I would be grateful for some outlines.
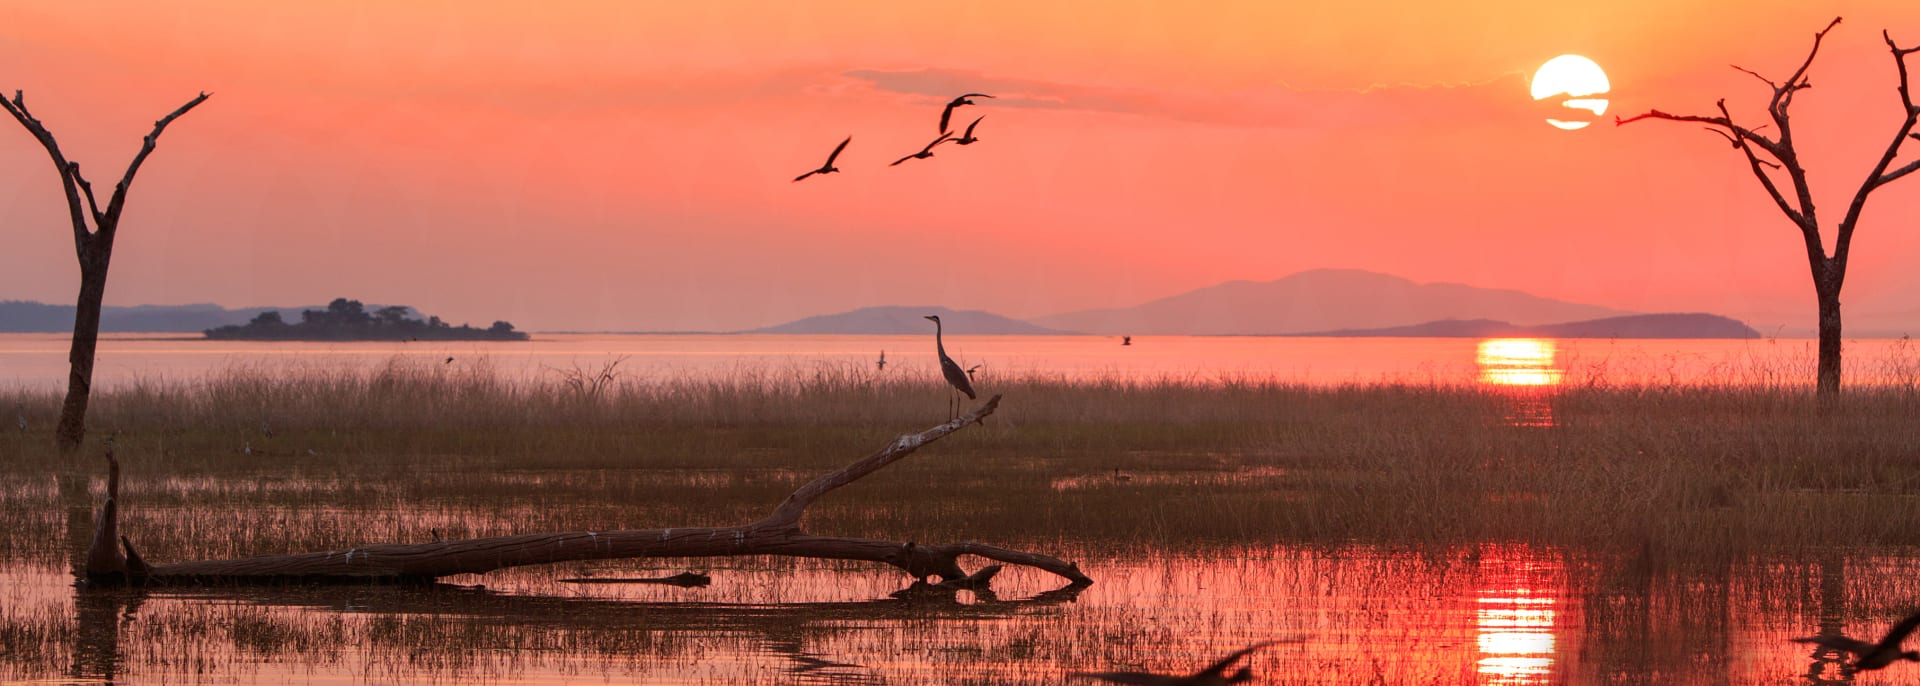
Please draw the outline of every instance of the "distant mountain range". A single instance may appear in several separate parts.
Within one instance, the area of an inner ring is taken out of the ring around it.
[[[1445,320],[1489,319],[1528,325],[1589,320],[1632,314],[1610,308],[1539,297],[1515,290],[1486,289],[1451,283],[1419,284],[1396,276],[1352,269],[1321,269],[1299,273],[1269,282],[1232,281],[1126,308],[1072,312],[1035,318],[1033,322],[1053,329],[1113,335],[1271,335],[1384,328]]]
[[[957,311],[934,307],[871,307],[754,330],[749,333],[887,335],[927,333],[930,328],[921,316],[939,313],[949,332],[966,335],[1089,333],[1109,335],[1262,335],[1388,337],[1460,337],[1527,336],[1566,338],[1757,338],[1760,334],[1737,320],[1711,314],[1633,314],[1605,307],[1544,298],[1514,290],[1476,288],[1459,284],[1419,284],[1396,276],[1358,270],[1325,269],[1303,272],[1270,282],[1229,282],[1157,300],[1136,307],[1063,313],[1024,321],[982,311]]]
[[[109,306],[102,308],[101,331],[119,333],[201,333],[205,330],[225,326],[245,324],[264,312],[277,311],[288,321],[298,321],[303,310],[327,310],[325,305],[302,307],[261,307],[229,309],[212,303],[174,305]],[[72,333],[76,308],[71,305],[53,305],[29,301],[0,301],[0,333]],[[409,308],[409,316],[417,317],[419,313]]]
[[[1269,282],[1232,281],[1125,308],[1071,312],[1021,320],[983,311],[924,306],[871,307],[802,319],[743,333],[796,334],[911,335],[928,333],[932,326],[921,317],[939,314],[949,332],[958,335],[1039,335],[1072,333],[1118,335],[1290,335],[1459,337],[1522,336],[1577,338],[1754,338],[1760,334],[1739,321],[1715,314],[1637,314],[1600,306],[1545,298],[1514,290],[1481,288],[1449,283],[1421,284],[1391,275],[1351,269],[1325,269],[1302,272]],[[265,311],[279,311],[287,321],[298,321],[301,311],[325,307],[227,309],[213,304],[172,306],[107,307],[103,314],[103,332],[198,332],[223,326],[244,324]],[[0,332],[70,332],[74,307],[0,300]]]
[[[1065,332],[978,310],[958,311],[943,307],[923,306],[887,306],[864,308],[848,312],[810,317],[780,325],[752,330],[745,333],[778,334],[829,334],[896,335],[923,334],[933,330],[933,324],[923,318],[928,315],[938,315],[947,330],[964,332],[968,335],[1037,335],[1060,334]]]
[[[1495,320],[1443,320],[1408,326],[1373,329],[1339,330],[1297,335],[1336,337],[1513,337],[1651,339],[1672,338],[1705,339],[1753,339],[1762,337],[1760,333],[1737,320],[1717,315],[1698,313],[1669,313],[1661,314],[1633,315],[1547,325],[1523,326]]]

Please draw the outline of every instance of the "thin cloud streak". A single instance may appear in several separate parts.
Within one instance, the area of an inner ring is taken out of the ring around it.
[[[908,70],[854,69],[842,74],[876,91],[911,96],[925,102],[943,101],[956,93],[971,91],[990,92],[997,96],[993,106],[1121,114],[1209,125],[1258,128],[1311,129],[1374,126],[1401,126],[1440,121],[1451,123],[1508,116],[1514,112],[1512,92],[1524,92],[1524,78],[1513,73],[1483,82],[1426,86],[1374,86],[1362,91],[1306,91],[1283,86],[1218,94],[1083,85],[985,74],[967,70],[924,68]]]

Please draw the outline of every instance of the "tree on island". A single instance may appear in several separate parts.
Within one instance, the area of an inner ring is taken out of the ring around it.
[[[411,309],[404,306],[386,306],[369,313],[361,301],[337,298],[324,310],[304,310],[298,324],[288,324],[278,311],[263,312],[244,326],[232,325],[205,330],[208,339],[230,340],[528,340],[528,334],[517,331],[511,323],[497,320],[489,328],[481,329],[465,325],[454,328],[435,316],[425,320],[410,318]]]
[[[1890,169],[1907,138],[1920,138],[1914,131],[1920,112],[1909,87],[1906,57],[1920,50],[1920,46],[1901,49],[1884,29],[1882,35],[1895,61],[1903,118],[1892,140],[1855,193],[1843,218],[1837,224],[1832,255],[1825,250],[1806,172],[1795,146],[1788,111],[1796,92],[1812,87],[1806,74],[1826,33],[1842,21],[1838,17],[1814,36],[1813,45],[1802,64],[1785,82],[1776,83],[1748,69],[1733,67],[1766,83],[1773,91],[1767,110],[1776,133],[1772,138],[1759,132],[1768,127],[1750,128],[1735,123],[1723,99],[1717,102],[1719,116],[1677,115],[1656,110],[1617,121],[1618,126],[1648,118],[1705,124],[1743,154],[1754,176],[1782,212],[1799,228],[1819,303],[1817,393],[1824,396],[1838,394],[1841,381],[1842,318],[1839,297],[1846,272],[1852,235],[1870,193],[1919,169],[1920,160]],[[1783,172],[1793,192],[1790,200],[1775,177]]]
[[[116,185],[104,210],[97,202],[90,183],[82,176],[79,163],[66,160],[51,132],[28,111],[21,90],[10,100],[0,96],[0,105],[44,146],[59,173],[68,209],[82,279],[75,312],[74,330],[70,345],[70,366],[69,385],[55,434],[57,445],[69,450],[78,447],[83,438],[105,287],[113,246],[130,186],[140,166],[156,147],[157,139],[170,123],[209,98],[205,92],[158,120]]]

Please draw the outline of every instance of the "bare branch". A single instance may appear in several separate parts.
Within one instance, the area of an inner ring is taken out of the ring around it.
[[[1743,72],[1752,76],[1766,84],[1771,88],[1777,90],[1779,86],[1775,83],[1756,72],[1736,65],[1729,65],[1734,69]]]
[[[10,101],[0,96],[0,107],[5,109],[43,145],[55,165],[62,181],[63,190],[68,203],[77,256],[84,263],[90,232],[75,180],[68,172],[68,163],[49,130],[38,120],[31,115],[25,104],[23,91],[16,89],[14,98]]]
[[[1888,169],[1898,157],[1903,143],[1914,134],[1916,123],[1920,123],[1920,106],[1916,106],[1910,86],[1909,72],[1905,60],[1908,55],[1920,51],[1920,46],[1901,48],[1891,37],[1889,32],[1883,30],[1883,38],[1892,55],[1898,77],[1898,91],[1905,115],[1900,127],[1876,164],[1869,172],[1854,196],[1845,217],[1838,226],[1834,257],[1839,276],[1843,274],[1850,251],[1851,236],[1871,192],[1882,186],[1897,180],[1920,168],[1920,162],[1913,162],[1888,172]]]
[[[903,435],[878,452],[847,467],[821,476],[804,485],[789,496],[762,522],[767,525],[781,527],[797,527],[800,516],[813,501],[826,493],[855,481],[894,462],[921,447],[991,415],[996,409],[1002,396],[995,395],[973,412],[918,434]]]
[[[1813,224],[1810,200],[1804,197],[1804,174],[1800,169],[1790,147],[1783,144],[1784,153],[1774,152],[1775,157],[1781,164],[1771,164],[1755,155],[1751,146],[1743,144],[1737,146],[1748,160],[1753,173],[1780,210],[1790,218],[1801,229],[1804,239],[1811,233],[1811,245],[1819,245],[1817,224]],[[1796,185],[1796,190],[1802,191],[1801,206],[1796,209],[1785,198],[1775,183],[1763,168],[1763,164],[1780,170],[1783,164]],[[1715,104],[1731,127],[1731,116],[1723,98]]]
[[[158,138],[172,121],[189,111],[209,98],[210,94],[203,91],[195,98],[175,110],[156,122],[152,131],[144,137],[142,147],[129,165],[121,181],[117,184],[107,210],[107,222],[102,223],[101,228],[103,232],[110,233],[116,229],[126,195],[137,171],[149,154],[154,150]]]
[[[1682,122],[1702,123],[1722,128],[1733,134],[1735,138],[1753,143],[1778,160],[1782,158],[1780,144],[1759,133],[1759,129],[1750,129],[1734,124],[1728,116],[1716,117],[1709,117],[1694,115],[1676,115],[1655,109],[1641,114],[1625,118],[1616,117],[1616,127],[1647,119],[1655,119]],[[1720,101],[1724,113],[1724,101]]]
[[[1790,104],[1793,92],[1797,90],[1811,87],[1805,76],[1819,49],[1824,36],[1833,28],[1842,22],[1842,18],[1837,16],[1827,26],[1815,34],[1813,44],[1806,58],[1790,78],[1786,80],[1783,86],[1777,87],[1769,110],[1776,112],[1776,120],[1783,117],[1786,106]],[[1783,141],[1786,136],[1783,129]]]
[[[95,218],[96,224],[104,219],[91,188],[91,184],[82,176],[79,163],[70,161],[67,168],[74,181],[80,187]]]
[[[1907,175],[1915,171],[1920,168],[1920,159],[1898,168],[1887,172],[1881,175],[1875,187],[1883,186]]]

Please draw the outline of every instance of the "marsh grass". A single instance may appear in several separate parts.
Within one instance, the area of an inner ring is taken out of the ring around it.
[[[1901,384],[1853,389],[1825,404],[1802,388],[1766,384],[1678,387],[1610,384],[1595,378],[1548,390],[1442,384],[1311,387],[1240,378],[1093,379],[983,376],[980,386],[1006,396],[999,415],[816,504],[807,524],[815,532],[906,540],[978,540],[1116,551],[1257,544],[1449,546],[1488,540],[1642,552],[1679,562],[1821,546],[1920,546],[1920,390]],[[75,497],[61,497],[55,476],[90,479],[98,492],[100,442],[111,435],[126,468],[125,527],[155,561],[290,552],[377,543],[538,531],[737,524],[759,517],[805,479],[863,456],[898,434],[941,422],[944,390],[933,380],[834,365],[742,368],[728,374],[658,378],[615,376],[590,385],[563,374],[517,380],[483,364],[451,366],[396,361],[370,369],[241,366],[194,381],[137,383],[95,394],[90,444],[75,459],[56,453],[44,431],[0,434],[0,556],[58,560],[74,545]],[[58,399],[50,394],[0,390],[0,407],[18,405],[34,427],[51,427]]]

